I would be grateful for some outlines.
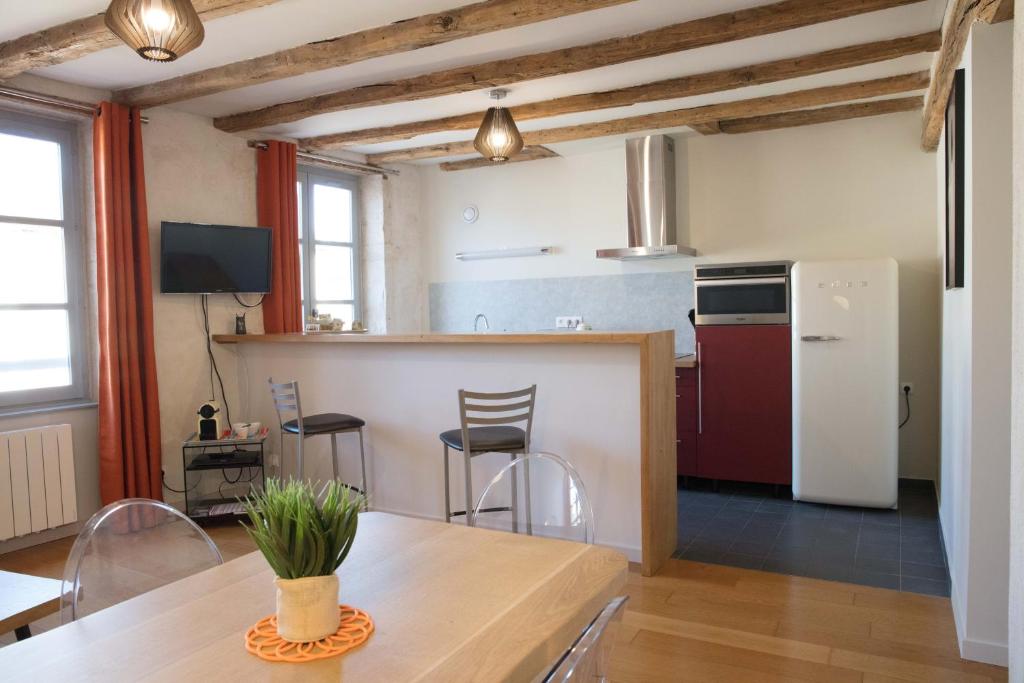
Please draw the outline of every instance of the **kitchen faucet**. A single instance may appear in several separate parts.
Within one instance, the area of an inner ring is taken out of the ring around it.
[[[476,315],[474,322],[474,332],[479,332],[479,324],[482,318],[485,328],[484,332],[489,331],[489,323],[487,317],[482,312]]]

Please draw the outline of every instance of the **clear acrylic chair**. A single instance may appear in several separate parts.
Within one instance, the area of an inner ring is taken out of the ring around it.
[[[502,468],[494,477],[481,494],[474,513],[476,526],[517,533],[524,530],[527,534],[566,539],[590,544],[594,542],[595,524],[592,506],[580,476],[573,465],[558,455],[539,452],[520,456]]]
[[[544,683],[561,683],[569,681],[607,681],[610,669],[610,656],[616,640],[617,632],[628,596],[619,596],[610,601],[584,630],[574,644],[566,651],[544,679]]]
[[[61,624],[70,622],[133,597],[223,563],[222,557],[217,547],[205,532],[186,516],[166,503],[148,499],[132,498],[111,503],[97,512],[89,519],[73,544],[65,567],[61,593]]]

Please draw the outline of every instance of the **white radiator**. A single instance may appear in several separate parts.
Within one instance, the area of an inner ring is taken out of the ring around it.
[[[72,523],[78,519],[71,425],[64,424],[0,433],[0,541]]]

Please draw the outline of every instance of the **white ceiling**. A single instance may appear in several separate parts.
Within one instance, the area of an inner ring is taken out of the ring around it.
[[[587,43],[732,10],[766,4],[769,0],[637,0],[626,4],[241,89],[172,105],[176,108],[208,116],[218,116],[331,91],[498,59]],[[153,64],[140,59],[127,47],[114,48],[56,66],[35,70],[36,75],[103,89],[130,87],[468,3],[461,0],[282,0],[272,5],[208,22],[204,45],[172,64]],[[945,0],[926,0],[915,4],[790,31],[587,71],[515,84],[507,101],[508,106],[739,66],[937,29],[941,23]],[[734,100],[928,69],[932,60],[927,54],[779,83],[695,97],[521,122],[524,131]],[[483,110],[489,105],[485,90],[424,100],[326,114],[260,131],[264,134],[300,137],[406,122]],[[107,0],[0,0],[0,42],[106,9]],[[365,153],[472,138],[470,131],[425,135],[410,141],[361,147],[354,150]]]

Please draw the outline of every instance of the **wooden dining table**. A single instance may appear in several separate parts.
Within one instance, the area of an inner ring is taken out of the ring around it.
[[[247,652],[243,644],[246,629],[275,610],[274,575],[262,555],[254,552],[26,640],[0,648],[0,679],[40,682],[53,680],[154,681],[413,681],[530,681],[549,668],[610,599],[623,591],[628,563],[622,554],[604,547],[455,525],[376,512],[362,513],[352,552],[339,570],[341,602],[367,611],[376,623],[368,642],[342,656],[306,663],[268,663]]]

